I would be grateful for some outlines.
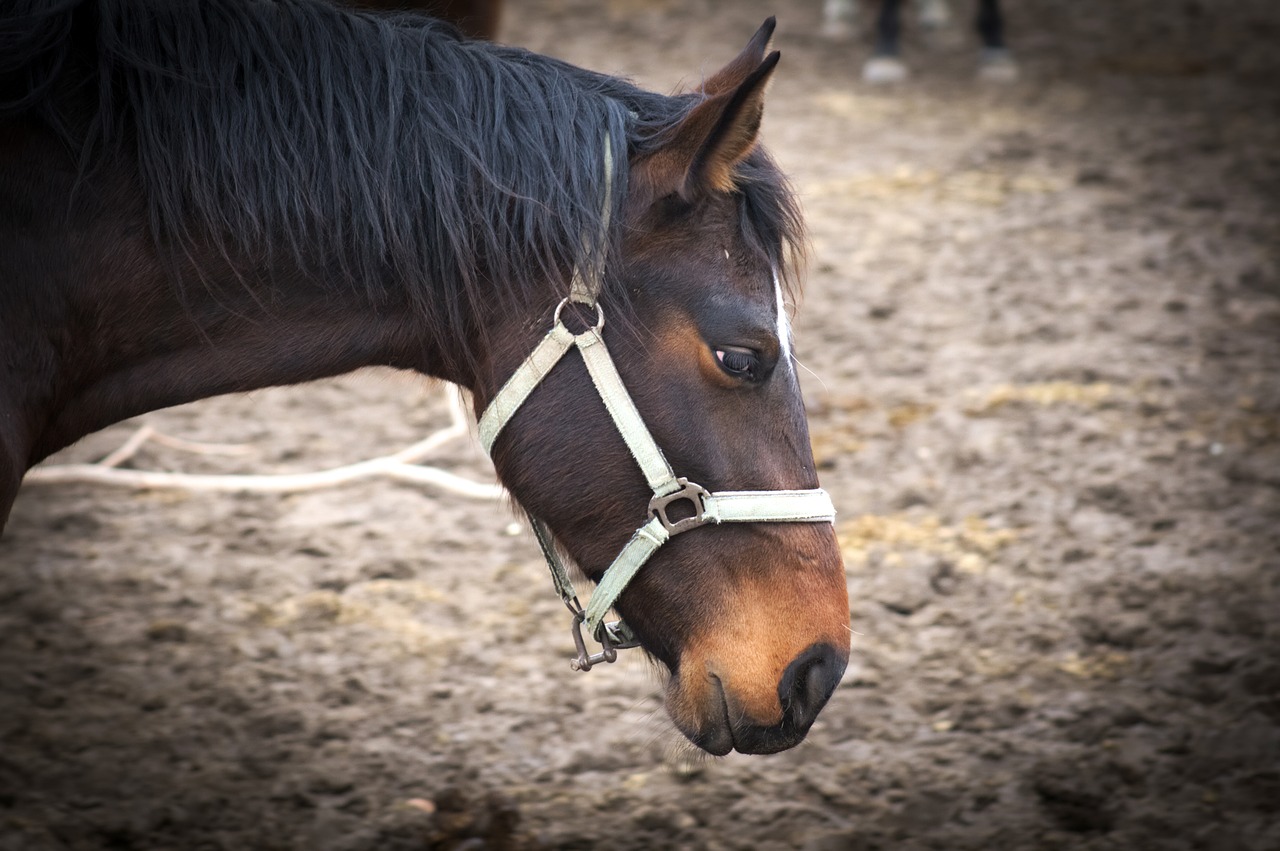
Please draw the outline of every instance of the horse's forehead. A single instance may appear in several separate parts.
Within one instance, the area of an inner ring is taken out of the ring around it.
[[[730,257],[731,271],[728,277],[732,291],[732,296],[750,304],[752,308],[766,314],[772,313],[778,297],[776,272],[765,257],[755,252],[749,252],[749,256],[740,260]]]
[[[772,315],[777,296],[777,276],[766,256],[747,243],[717,239],[709,234],[706,244],[695,253],[682,256],[674,253],[660,258],[666,273],[658,276],[658,287],[665,297],[695,314],[728,310]]]
[[[688,292],[687,286],[702,282],[713,289],[700,295],[720,296],[772,305],[776,298],[777,272],[755,238],[747,232],[740,208],[740,199],[733,196],[723,196],[705,201],[701,209],[685,220],[658,221],[649,241],[639,248],[655,266],[666,268],[668,280],[679,285],[687,295],[698,296],[698,292]]]
[[[774,303],[776,297],[777,271],[756,240],[746,233],[741,219],[735,213],[727,227],[719,232],[720,242],[717,247],[715,259],[717,263],[723,263],[725,271],[724,278],[738,297],[770,306]]]

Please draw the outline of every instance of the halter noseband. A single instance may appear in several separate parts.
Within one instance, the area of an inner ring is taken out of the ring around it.
[[[622,622],[605,623],[604,618],[636,573],[670,537],[704,525],[731,522],[834,522],[835,508],[825,490],[722,491],[713,493],[683,477],[677,477],[649,431],[624,384],[603,339],[604,314],[597,300],[603,276],[599,268],[589,281],[576,269],[570,295],[557,306],[550,331],[496,394],[479,419],[479,437],[486,451],[491,453],[496,438],[523,403],[570,349],[578,348],[597,391],[653,492],[648,508],[650,519],[638,529],[604,573],[586,608],[581,605],[566,568],[555,549],[553,536],[543,521],[530,517],[531,525],[548,564],[557,591],[574,616],[572,632],[578,654],[571,664],[575,670],[586,671],[599,662],[615,662],[618,650],[639,645],[635,634]],[[568,303],[582,304],[596,311],[596,324],[577,334],[568,329],[560,316]],[[606,176],[604,230],[608,231],[608,215],[611,208],[612,159],[608,136],[605,137],[604,159]],[[582,625],[602,646],[602,653],[588,654],[582,633]],[[693,515],[671,520],[670,509],[678,502],[689,503]]]

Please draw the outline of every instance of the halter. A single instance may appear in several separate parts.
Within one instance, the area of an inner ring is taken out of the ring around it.
[[[577,654],[570,667],[584,672],[600,662],[615,662],[618,650],[638,646],[636,635],[621,621],[606,623],[604,617],[639,570],[670,537],[709,524],[732,522],[834,522],[835,508],[823,489],[713,492],[674,473],[640,415],[603,340],[604,313],[597,302],[604,271],[597,266],[589,281],[576,268],[570,294],[555,309],[552,328],[493,398],[479,419],[479,437],[486,451],[491,453],[496,438],[539,384],[572,348],[578,348],[596,389],[652,491],[648,509],[650,520],[638,528],[604,573],[586,607],[580,603],[566,567],[556,551],[552,534],[543,521],[530,517],[531,524],[551,572],[555,588],[573,615],[572,632]],[[564,323],[561,312],[571,302],[595,310],[595,324],[576,335]],[[612,159],[608,135],[603,150],[606,178],[603,229],[607,232],[611,205]],[[588,654],[581,627],[603,646],[600,653]],[[693,514],[672,520],[672,507],[686,502]]]

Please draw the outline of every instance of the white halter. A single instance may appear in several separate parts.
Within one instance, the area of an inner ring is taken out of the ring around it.
[[[576,269],[570,296],[557,305],[550,331],[492,399],[479,420],[479,437],[487,452],[526,399],[572,347],[579,349],[596,389],[654,494],[649,503],[650,520],[636,531],[604,573],[587,606],[582,607],[547,526],[533,517],[531,523],[549,565],[556,589],[574,615],[573,634],[578,655],[571,665],[577,670],[589,670],[596,662],[616,660],[616,650],[639,644],[634,635],[622,622],[604,623],[604,617],[637,572],[671,536],[705,525],[729,522],[834,522],[835,509],[825,490],[722,491],[713,493],[675,474],[636,409],[601,336],[605,318],[597,299],[603,276],[598,269],[589,282]],[[570,301],[595,310],[596,324],[577,335],[567,329],[560,315]],[[611,196],[612,155],[607,135],[605,139],[605,208],[604,227],[607,233]],[[693,515],[672,521],[668,513],[673,503],[690,502]],[[604,646],[601,654],[587,654],[580,626]]]

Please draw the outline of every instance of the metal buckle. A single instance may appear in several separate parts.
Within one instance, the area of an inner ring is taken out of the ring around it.
[[[602,662],[609,663],[615,662],[617,658],[617,651],[608,641],[607,630],[604,634],[606,639],[602,642],[602,652],[595,654],[588,654],[581,628],[585,614],[580,612],[574,616],[571,629],[577,655],[570,663],[571,670],[585,672],[590,670],[593,666]]]
[[[573,297],[566,297],[558,304],[553,314],[553,327],[561,324],[561,315],[564,308],[570,304],[574,304],[593,309],[596,314],[596,320],[594,325],[581,332],[570,331],[575,337],[592,330],[600,332],[604,324],[604,313],[599,303],[590,303],[574,299]]]
[[[640,645],[639,639],[622,621],[602,622],[597,629],[594,637],[602,646],[601,652],[594,654],[588,653],[582,628],[585,618],[585,611],[575,596],[571,601],[566,600],[566,604],[573,614],[571,632],[577,653],[570,663],[571,670],[585,672],[601,662],[612,663],[617,660],[617,650],[635,648]]]
[[[649,513],[660,521],[670,536],[695,528],[710,522],[706,515],[706,500],[711,494],[699,484],[689,482],[687,478],[680,477],[675,480],[681,488],[670,494],[659,496],[655,495],[651,500],[649,506]],[[693,504],[695,512],[692,516],[673,521],[668,516],[668,511],[671,505],[681,501],[687,501]]]
[[[604,633],[614,650],[621,650],[639,647],[641,642],[634,632],[622,620],[611,622],[605,622],[600,625],[600,631]]]

